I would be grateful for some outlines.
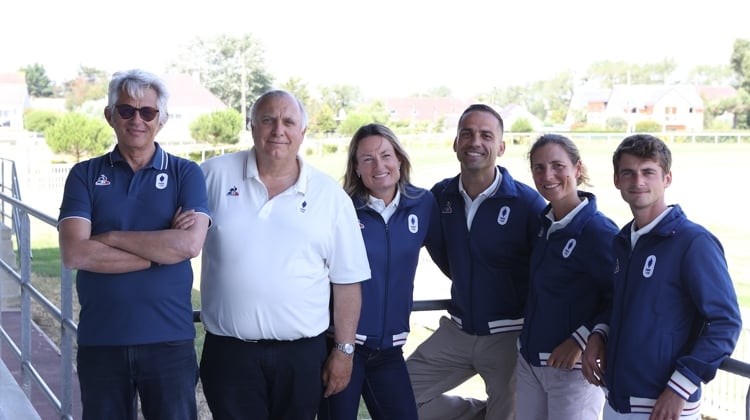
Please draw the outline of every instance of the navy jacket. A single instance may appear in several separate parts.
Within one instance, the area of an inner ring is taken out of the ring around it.
[[[539,232],[540,224],[539,215],[546,204],[537,191],[522,183],[514,180],[504,167],[498,167],[502,176],[502,181],[495,193],[481,204],[474,217],[471,231],[467,227],[464,200],[459,190],[459,176],[438,182],[431,190],[438,202],[442,239],[438,246],[427,245],[427,249],[435,262],[452,281],[450,306],[448,310],[453,320],[468,334],[485,335],[522,330],[523,312],[528,290],[529,262],[532,246]]]
[[[399,204],[395,212],[386,224],[380,214],[368,206],[359,198],[353,198],[365,244],[371,271],[371,280],[362,283],[362,307],[357,332],[357,343],[376,350],[403,345],[410,330],[409,319],[412,309],[414,280],[421,248],[425,243],[430,241],[430,224],[436,225],[438,215],[436,203],[433,196],[429,191],[409,185],[401,195]],[[434,230],[440,226],[433,226],[432,235],[440,234]]]
[[[681,208],[676,205],[651,231],[640,238],[632,251],[630,244],[631,222],[622,229],[615,239],[614,294],[608,338],[605,377],[610,405],[618,412],[651,412],[655,401],[667,386],[687,400],[686,410],[694,408],[700,397],[700,383],[711,381],[723,360],[733,352],[741,329],[741,320],[737,299],[720,242],[706,229],[688,220]]]
[[[530,281],[530,291],[525,313],[523,330],[520,336],[520,353],[528,363],[535,366],[546,366],[550,353],[567,338],[574,338],[583,350],[590,334],[596,324],[603,322],[599,316],[605,307],[611,304],[612,286],[612,269],[614,258],[612,251],[612,241],[619,228],[615,223],[597,210],[596,198],[593,194],[579,191],[578,196],[587,198],[588,202],[573,218],[567,226],[548,235],[548,230],[552,223],[546,216],[552,206],[547,206],[540,216],[544,226],[533,249],[531,260]],[[575,368],[581,368],[578,362]]]

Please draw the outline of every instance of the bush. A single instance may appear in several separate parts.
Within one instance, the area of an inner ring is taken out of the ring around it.
[[[646,120],[635,123],[635,131],[642,133],[658,133],[662,131],[662,125],[656,121],[650,120]]]
[[[52,126],[61,118],[61,114],[57,112],[48,110],[29,110],[24,115],[24,128],[30,131],[42,133]]]
[[[326,143],[322,145],[323,153],[336,153],[338,150],[338,145],[336,144]]]
[[[516,133],[527,133],[533,131],[533,127],[531,123],[528,119],[524,118],[517,118],[513,123],[511,127],[510,131]]]

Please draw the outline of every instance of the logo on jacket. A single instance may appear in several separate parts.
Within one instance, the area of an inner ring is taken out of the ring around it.
[[[299,211],[301,213],[305,213],[306,211],[307,204],[306,200],[303,200],[300,206]]]
[[[162,190],[166,188],[168,184],[168,175],[165,173],[159,173],[156,177],[155,186],[157,189]]]
[[[572,253],[576,246],[577,241],[573,238],[571,238],[566,244],[562,251],[562,254],[563,258],[568,258]]]
[[[453,212],[451,202],[447,200],[441,211],[444,214],[449,214]]]
[[[653,255],[649,255],[646,259],[643,269],[642,273],[645,278],[650,278],[653,274],[655,266],[656,261],[656,257]]]
[[[505,225],[508,221],[509,216],[510,212],[510,208],[508,206],[504,206],[499,210],[497,221],[499,225]]]
[[[226,195],[229,196],[239,196],[238,188],[235,186],[234,186],[230,188]]]
[[[408,230],[412,233],[417,233],[418,231],[418,217],[414,214],[410,214],[408,217]]]

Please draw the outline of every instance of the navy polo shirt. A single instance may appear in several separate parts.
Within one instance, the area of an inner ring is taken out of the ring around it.
[[[91,221],[92,235],[110,231],[143,231],[168,229],[178,207],[208,214],[205,178],[201,170],[195,162],[166,153],[157,143],[152,163],[134,173],[121,155],[117,146],[109,153],[74,165],[66,181],[59,219],[78,217]],[[189,339],[194,338],[195,332],[192,315],[191,293],[193,281],[192,268],[189,259],[180,263],[120,274],[104,274],[81,270],[77,272],[76,283],[81,309],[78,330],[79,345],[131,345]]]

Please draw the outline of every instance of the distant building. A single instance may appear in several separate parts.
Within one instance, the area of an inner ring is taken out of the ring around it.
[[[444,123],[443,128],[446,130],[453,130],[456,126],[461,113],[471,104],[477,101],[474,99],[466,99],[450,97],[405,97],[403,98],[388,98],[383,100],[386,109],[390,114],[391,120],[438,123],[442,118]]]
[[[180,143],[191,143],[195,141],[190,137],[189,125],[200,116],[222,110],[226,110],[228,106],[201,84],[197,78],[186,74],[166,74],[163,78],[170,93],[168,105],[169,109],[169,120],[158,136],[159,142]]]
[[[625,121],[629,131],[633,130],[636,124],[642,121],[654,121],[661,125],[664,131],[703,131],[706,100],[730,96],[734,94],[732,89],[714,87],[713,89],[691,85],[617,85],[610,89],[579,88],[575,91],[570,103],[566,124],[569,128],[582,117],[586,124],[606,127],[609,119],[619,118]]]
[[[530,123],[534,131],[543,131],[544,127],[544,123],[537,117],[528,110],[525,106],[517,104],[510,104],[498,109],[496,109],[500,114],[503,119],[504,131],[512,131],[512,127],[515,122],[520,119],[525,119]]]
[[[12,73],[0,74],[0,128],[23,129],[23,119],[24,111],[29,108],[30,96],[29,96],[24,73],[20,72],[18,73]]]

